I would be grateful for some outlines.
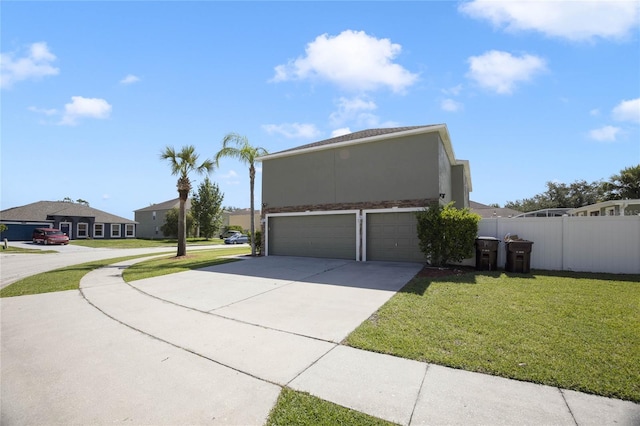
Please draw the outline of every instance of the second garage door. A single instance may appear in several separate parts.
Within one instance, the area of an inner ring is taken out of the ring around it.
[[[355,214],[333,214],[290,216],[274,216],[268,218],[268,255],[276,255],[335,258],[356,260],[356,218]]]
[[[417,222],[414,212],[386,212],[382,213],[366,213],[366,260],[371,261],[396,261],[425,262],[424,254],[420,251],[417,233]]]

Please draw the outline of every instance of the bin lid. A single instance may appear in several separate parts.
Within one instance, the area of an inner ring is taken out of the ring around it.
[[[479,236],[475,239],[478,240],[487,240],[496,241],[500,241],[500,240],[494,237],[486,236]]]

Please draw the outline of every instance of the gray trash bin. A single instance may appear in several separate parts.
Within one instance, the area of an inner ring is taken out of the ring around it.
[[[533,242],[531,241],[518,239],[505,240],[506,260],[505,271],[519,273],[530,273],[530,260]]]

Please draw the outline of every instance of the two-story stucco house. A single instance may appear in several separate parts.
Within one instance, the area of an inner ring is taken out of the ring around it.
[[[468,207],[471,184],[469,162],[455,158],[446,124],[365,130],[271,154],[258,158],[262,163],[262,214],[264,254],[337,258],[361,260],[425,261],[418,247],[415,212],[435,202],[446,203],[453,201],[458,208]]]

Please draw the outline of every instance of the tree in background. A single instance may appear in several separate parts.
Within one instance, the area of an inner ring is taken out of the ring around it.
[[[195,151],[194,145],[183,146],[180,152],[175,151],[173,147],[167,146],[161,153],[160,158],[169,161],[171,168],[172,175],[178,175],[177,188],[179,195],[179,207],[177,257],[186,256],[186,220],[185,203],[192,188],[189,176],[190,172],[205,173],[210,173],[213,169],[213,162],[207,159],[198,165],[199,156]]]
[[[174,208],[166,212],[165,218],[165,222],[160,229],[165,237],[177,238],[178,234],[179,212],[179,208]],[[193,235],[194,221],[193,215],[189,212],[186,212],[186,220],[185,231],[187,236]]]
[[[209,178],[205,176],[205,180],[199,186],[197,192],[193,191],[191,202],[191,210],[195,223],[199,230],[199,235],[210,240],[220,227],[222,220],[222,210],[221,205],[224,195],[216,184],[211,182]]]
[[[589,183],[584,180],[578,180],[569,185],[562,183],[546,182],[547,189],[544,193],[538,194],[531,198],[506,202],[505,207],[520,211],[527,212],[550,208],[577,208],[605,201],[624,199],[640,199],[640,165],[624,168],[619,174],[611,176],[609,182],[596,181]]]
[[[251,251],[252,256],[256,256],[255,237],[255,230],[254,217],[255,213],[254,204],[255,163],[255,161],[259,156],[268,154],[266,148],[250,146],[249,139],[236,133],[229,133],[223,138],[221,150],[215,155],[216,166],[220,159],[225,157],[237,159],[249,166],[250,188],[250,229]]]
[[[469,208],[461,209],[454,208],[452,202],[444,206],[435,204],[426,209],[416,213],[417,221],[417,230],[420,248],[431,266],[444,266],[450,262],[459,262],[472,256],[478,231],[478,226],[481,216],[470,212]]]
[[[624,169],[619,173],[610,177],[610,181],[604,184],[604,188],[607,200],[636,199],[640,199],[640,163],[639,165],[628,167]]]

